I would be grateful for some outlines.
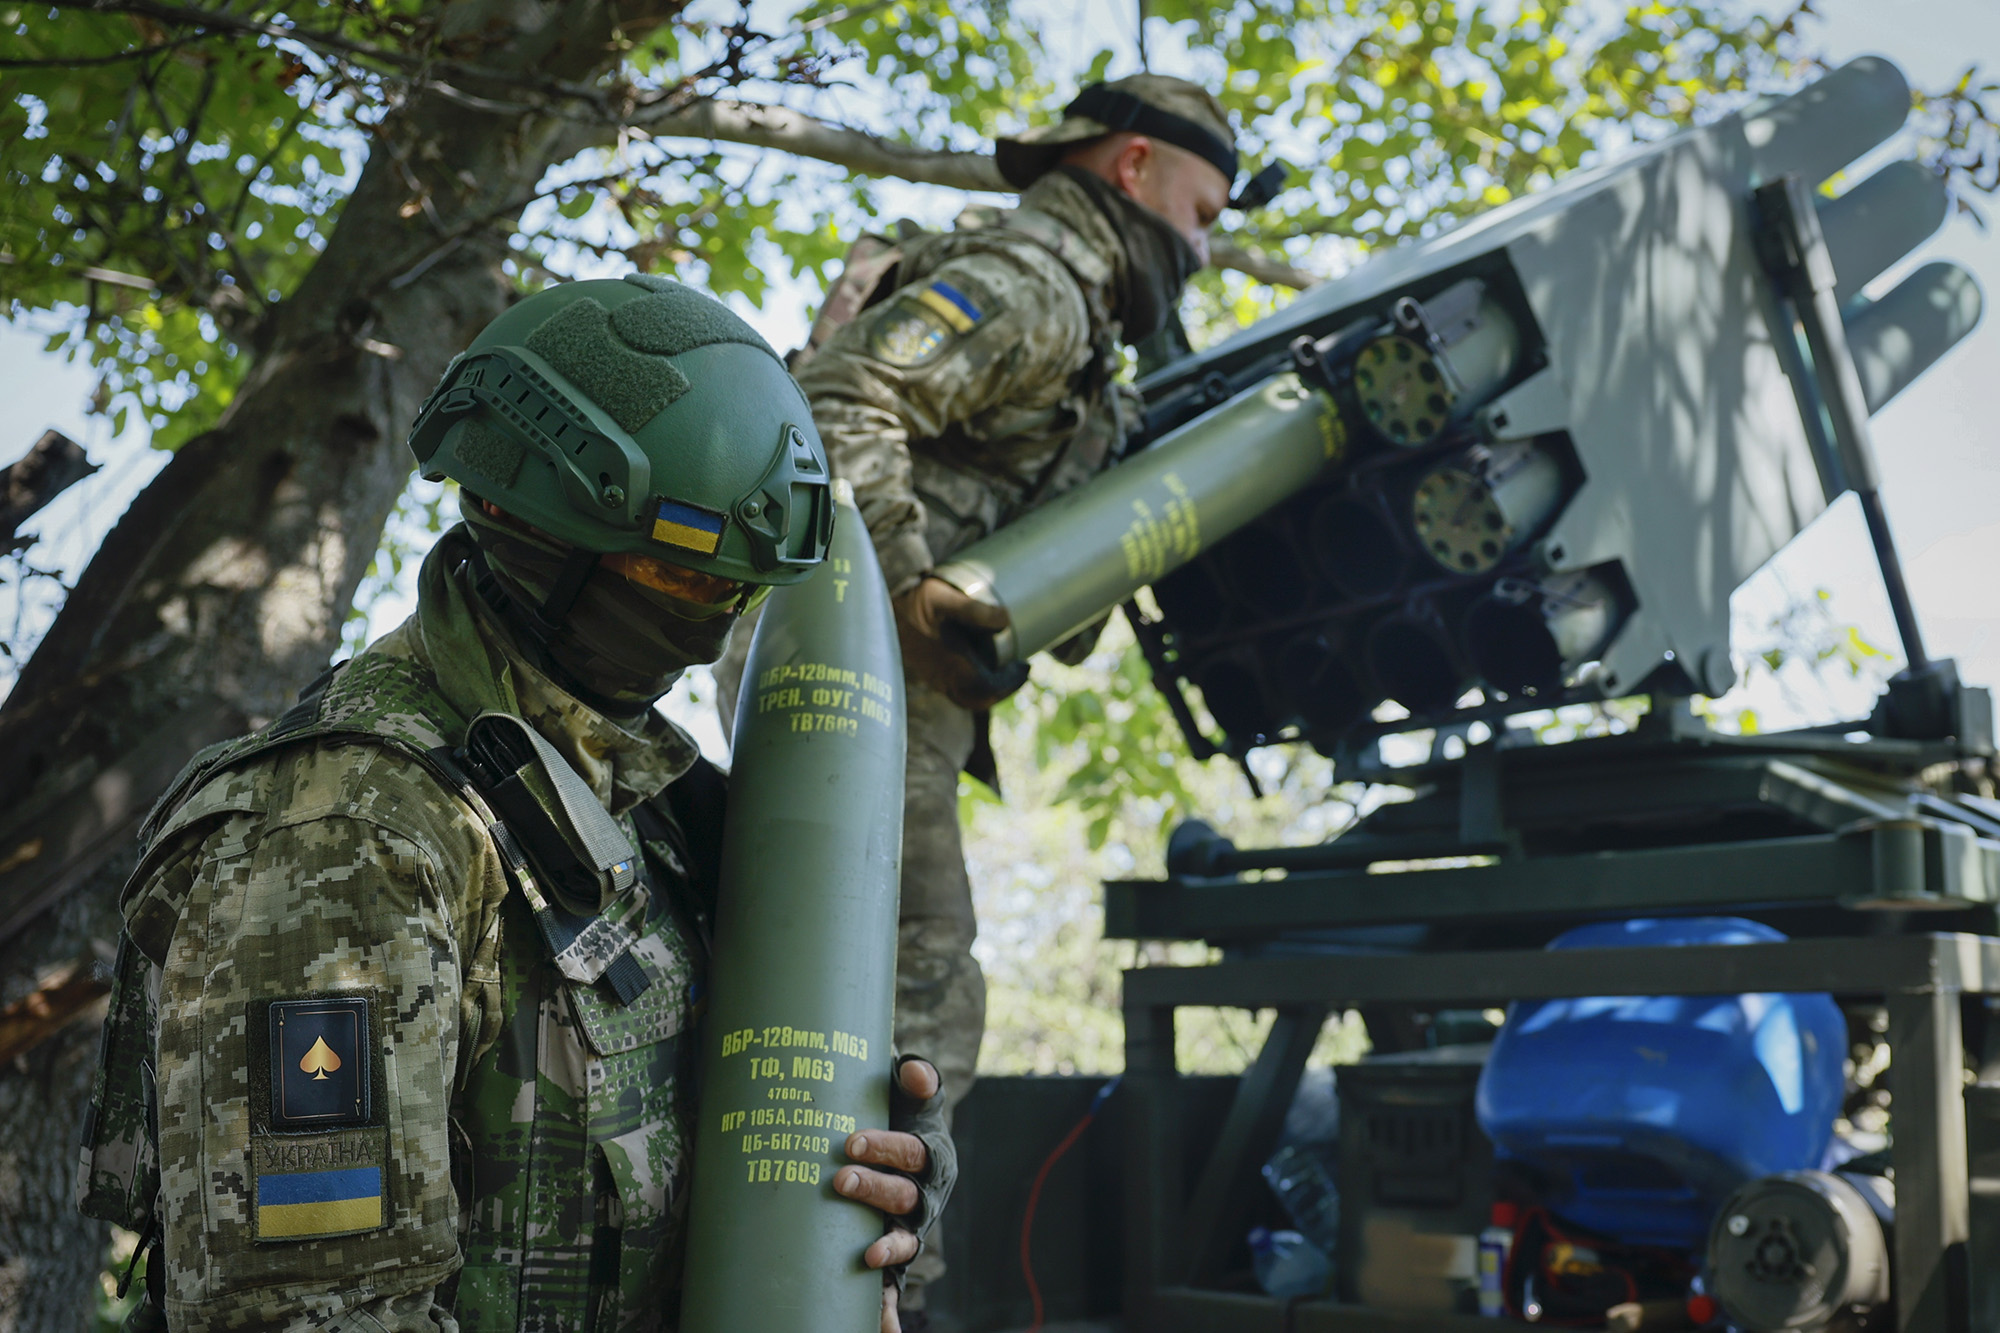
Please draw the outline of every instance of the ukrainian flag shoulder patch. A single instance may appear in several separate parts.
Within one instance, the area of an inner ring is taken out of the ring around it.
[[[869,348],[871,355],[895,367],[917,368],[935,361],[959,339],[973,332],[990,313],[962,288],[946,281],[936,280],[905,287],[875,321]]]
[[[386,1130],[377,1126],[327,1135],[299,1136],[258,1136],[250,1147],[253,1229],[256,1241],[302,1241],[354,1234],[386,1227],[390,1219],[386,1196]]]
[[[934,281],[918,294],[918,300],[941,317],[950,328],[962,335],[970,332],[984,317],[981,308],[962,292],[950,284],[942,281]]]
[[[385,1224],[381,1168],[369,1167],[259,1177],[257,1184],[257,1237],[261,1240],[322,1238],[376,1229]]]
[[[714,554],[719,547],[724,527],[723,514],[670,500],[661,500],[651,534],[654,540],[703,554]]]

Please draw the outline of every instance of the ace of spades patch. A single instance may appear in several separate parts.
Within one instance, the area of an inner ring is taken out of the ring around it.
[[[370,1001],[363,996],[271,1002],[269,1009],[271,1129],[281,1131],[337,1128],[364,1124],[369,1120],[372,1085],[370,1058]]]

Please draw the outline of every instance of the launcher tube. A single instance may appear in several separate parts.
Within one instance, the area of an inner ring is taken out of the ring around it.
[[[1947,261],[1935,261],[1920,268],[1878,300],[1862,302],[1844,312],[1848,345],[1871,414],[1878,411],[1976,327],[1981,318],[1983,299],[1977,280],[1964,269]]]

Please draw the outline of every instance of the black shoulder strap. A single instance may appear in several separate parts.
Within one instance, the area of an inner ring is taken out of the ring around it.
[[[728,774],[705,758],[698,757],[689,771],[654,797],[634,808],[633,816],[642,839],[666,844],[680,860],[683,871],[676,897],[706,935],[712,929],[719,893],[722,841],[728,794]]]

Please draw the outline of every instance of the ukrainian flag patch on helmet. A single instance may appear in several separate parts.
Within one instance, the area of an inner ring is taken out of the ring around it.
[[[662,500],[651,532],[654,540],[704,554],[714,554],[719,546],[724,528],[724,515],[670,500]]]

